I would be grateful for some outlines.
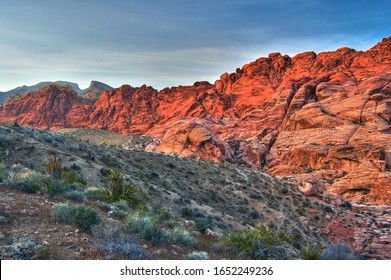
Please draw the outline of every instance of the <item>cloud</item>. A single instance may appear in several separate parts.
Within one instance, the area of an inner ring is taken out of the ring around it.
[[[346,46],[364,50],[388,35],[391,22],[389,15],[390,1],[373,0],[370,5],[366,1],[358,0],[353,4],[347,1],[290,0],[258,1],[254,0],[242,1],[229,0],[215,1],[202,0],[198,1],[177,0],[173,6],[172,1],[164,0],[133,1],[127,0],[110,1],[96,0],[73,1],[67,0],[50,1],[4,0],[0,12],[0,84],[2,90],[27,83],[51,79],[69,79],[86,85],[91,78],[116,85],[127,83],[138,85],[145,83],[158,87],[192,83],[198,80],[214,81],[221,73],[233,71],[244,64],[275,51],[292,55],[306,50],[324,51]]]

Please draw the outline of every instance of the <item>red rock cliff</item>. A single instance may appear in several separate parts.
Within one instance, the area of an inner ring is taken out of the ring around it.
[[[147,134],[160,139],[163,143],[154,149],[160,151],[205,159],[211,159],[217,162],[227,161],[245,165],[258,170],[267,170],[274,174],[287,176],[292,175],[311,186],[311,193],[322,192],[334,192],[350,200],[380,204],[391,204],[391,36],[364,53],[345,47],[332,52],[319,53],[307,52],[291,57],[275,53],[245,65],[234,73],[225,73],[212,85],[206,82],[198,82],[193,85],[168,88],[159,91],[147,86],[136,88],[126,85],[114,90],[104,92],[95,103],[81,99],[69,89],[52,86],[25,96],[20,96],[8,101],[0,111],[0,121],[53,129],[61,127],[87,127],[105,129],[126,134]]]

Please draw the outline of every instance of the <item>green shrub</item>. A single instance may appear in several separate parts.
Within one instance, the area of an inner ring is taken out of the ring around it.
[[[158,216],[160,221],[168,222],[169,221],[173,218],[171,211],[171,209],[166,208],[162,208],[158,210],[157,213]]]
[[[185,207],[186,208],[182,208],[181,213],[184,218],[191,218],[192,216],[192,212],[189,208]]]
[[[72,207],[67,203],[61,203],[54,206],[53,206],[52,210],[52,214],[56,222],[69,223],[71,222],[71,215]]]
[[[95,225],[99,224],[101,222],[101,218],[97,212],[93,209],[92,208],[81,205],[79,206],[72,207],[71,212],[71,221],[72,225],[81,230],[85,232],[90,232],[92,227]]]
[[[47,178],[43,183],[43,187],[44,187],[46,191],[49,196],[54,196],[58,194],[64,193],[67,189],[69,189],[67,185],[61,180],[52,178]]]
[[[103,201],[110,202],[114,202],[122,200],[126,201],[131,209],[141,209],[145,208],[147,197],[141,188],[141,187],[125,181],[124,175],[112,169],[108,177],[109,183],[105,185],[101,191],[100,197]]]
[[[166,234],[167,234],[167,238],[170,242],[174,243],[178,243],[186,246],[190,246],[194,247],[197,243],[196,241],[190,234],[186,229],[181,226],[177,226],[172,229],[168,230]]]
[[[285,235],[280,233],[276,233],[272,228],[261,226],[249,231],[237,231],[230,233],[224,240],[225,247],[226,245],[228,255],[233,258],[246,259],[291,259],[299,256],[292,246],[287,243],[287,239]]]
[[[100,169],[100,174],[105,177],[108,177],[110,175],[111,171],[111,170],[105,167],[104,167]]]
[[[300,250],[301,256],[303,260],[318,260],[321,258],[322,252],[320,248],[316,247],[305,247]]]
[[[77,190],[68,190],[70,191],[66,191],[64,194],[65,197],[75,201],[84,202],[86,200],[86,196],[84,192],[85,191]]]
[[[62,172],[64,174],[62,175],[64,183],[71,184],[78,183],[82,185],[86,185],[87,184],[86,182],[81,176],[77,175],[75,171],[71,169],[67,168],[64,168]]]
[[[94,186],[90,186],[85,189],[85,193],[86,197],[90,200],[98,200],[101,194],[101,189]]]
[[[204,218],[206,217],[201,217],[203,218],[199,218],[195,219],[196,226],[198,231],[203,234],[209,229],[213,229],[213,219],[210,217]]]
[[[5,163],[1,162],[1,159],[0,162],[0,183],[3,182],[5,182],[8,177],[8,173]]]
[[[130,210],[130,209],[126,201],[122,200],[120,200],[118,201],[114,203],[113,202],[113,206],[119,210],[126,211],[124,212],[129,212]]]
[[[114,210],[109,211],[109,216],[112,217],[118,218],[120,219],[124,219],[126,216],[127,218],[128,212],[117,208],[112,209]]]
[[[112,208],[111,204],[101,201],[97,201],[97,207],[102,210],[104,211],[108,211],[107,212],[111,210]]]
[[[40,191],[44,183],[47,178],[45,175],[34,170],[29,169],[19,165],[14,165],[11,170],[7,175],[7,182],[12,186],[21,191],[28,193],[36,193]]]
[[[75,163],[72,163],[71,168],[72,169],[76,171],[81,170],[81,167]]]
[[[209,258],[208,253],[206,252],[201,252],[196,251],[189,253],[184,256],[183,257],[184,260],[208,260]]]
[[[129,215],[127,220],[126,227],[129,232],[134,233],[146,240],[151,242],[154,245],[158,245],[164,242],[165,234],[163,230],[159,228],[156,224],[157,220],[155,217],[149,216],[142,214],[137,213]]]

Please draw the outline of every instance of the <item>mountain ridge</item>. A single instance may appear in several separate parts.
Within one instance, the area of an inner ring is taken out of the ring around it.
[[[85,89],[80,89],[79,85],[76,83],[65,81],[57,81],[53,82],[49,81],[41,82],[34,85],[30,86],[23,85],[10,90],[4,92],[0,92],[0,105],[3,105],[8,98],[17,95],[23,95],[34,92],[50,85],[71,86],[74,91],[79,95],[94,99],[98,98],[103,91],[108,90],[112,90],[113,88],[101,82],[95,81],[91,81],[89,87]]]
[[[391,191],[386,187],[391,185],[390,167],[391,163],[391,87],[391,36],[364,52],[344,47],[335,51],[322,53],[306,52],[290,57],[276,52],[244,65],[233,73],[224,73],[213,85],[206,82],[197,82],[192,86],[182,86],[167,88],[159,91],[149,86],[134,87],[127,85],[103,92],[99,99],[86,101],[58,87],[43,90],[9,101],[0,111],[0,122],[13,123],[51,129],[67,127],[84,127],[108,130],[124,134],[152,136],[160,141],[147,146],[146,150],[221,162],[233,163],[283,176],[293,176],[306,193],[316,195],[332,192],[352,201],[376,204],[391,204]]]

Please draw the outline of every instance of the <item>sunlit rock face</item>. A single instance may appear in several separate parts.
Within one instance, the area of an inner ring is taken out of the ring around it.
[[[274,53],[245,65],[234,73],[225,73],[213,85],[206,82],[198,82],[191,86],[181,86],[159,90],[146,86],[135,88],[128,85],[103,92],[98,99],[82,99],[69,87],[50,86],[30,94],[10,98],[0,110],[0,122],[18,124],[51,129],[63,127],[84,127],[104,129],[125,134],[149,135],[160,140],[161,144],[147,149],[156,151],[213,161],[233,163],[283,176],[295,176],[299,181],[311,184],[311,192],[336,193],[351,201],[375,204],[391,204],[391,38],[387,38],[366,52],[360,52],[347,48],[322,53],[306,52],[292,57]]]

